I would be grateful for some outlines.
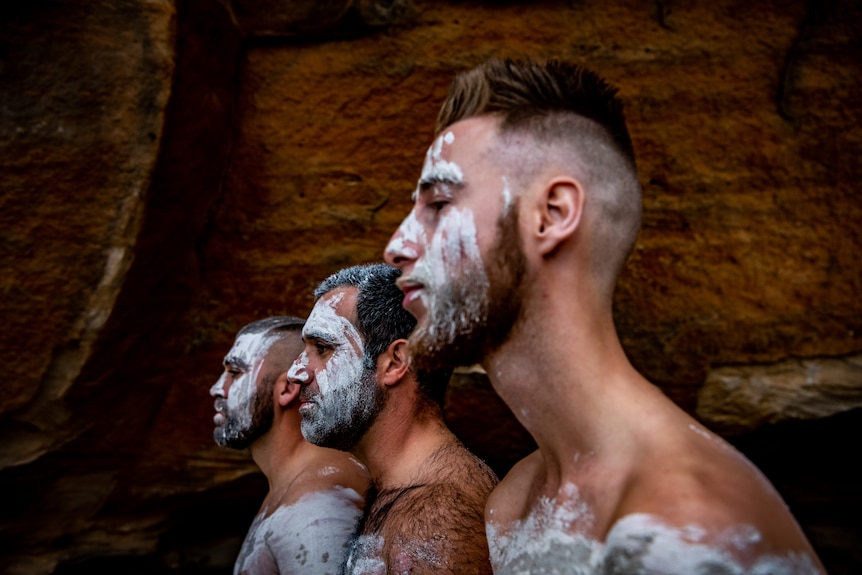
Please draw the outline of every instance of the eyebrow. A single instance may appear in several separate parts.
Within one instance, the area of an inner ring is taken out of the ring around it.
[[[303,341],[313,340],[322,341],[328,343],[333,343],[337,339],[333,333],[324,331],[317,329],[312,329],[305,331],[304,329],[302,336]]]
[[[229,355],[224,358],[223,363],[226,366],[231,366],[237,368],[241,370],[247,370],[249,366],[241,357],[234,355]]]
[[[445,184],[457,187],[462,187],[464,183],[462,178],[446,173],[436,173],[420,178],[417,185],[421,188],[425,188],[440,184]]]

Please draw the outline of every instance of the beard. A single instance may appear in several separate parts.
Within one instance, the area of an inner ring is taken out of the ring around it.
[[[346,388],[343,387],[331,390],[324,398],[319,395],[312,397],[313,406],[309,412],[302,412],[301,432],[306,440],[315,445],[346,451],[350,451],[368,431],[385,405],[386,396],[376,381],[376,369],[364,365],[359,380]]]
[[[240,450],[247,448],[271,429],[274,419],[274,405],[272,393],[278,374],[274,374],[263,379],[261,388],[253,398],[251,423],[246,424],[234,414],[225,413],[226,421],[223,425],[214,428],[213,436],[216,443],[221,446]]]
[[[431,371],[479,364],[485,355],[499,348],[505,341],[522,311],[522,295],[527,273],[526,259],[518,226],[518,200],[497,220],[497,240],[489,253],[486,274],[479,263],[471,262],[441,285],[435,286],[437,293],[427,311],[427,319],[414,329],[408,340],[408,349],[413,367],[419,370]]]

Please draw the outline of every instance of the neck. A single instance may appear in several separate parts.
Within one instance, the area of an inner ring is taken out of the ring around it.
[[[458,440],[445,425],[440,410],[419,411],[413,394],[392,394],[371,428],[353,450],[353,454],[368,468],[374,483],[379,490],[402,487],[423,483],[429,480],[426,474],[425,464],[431,456],[445,446],[457,444]]]
[[[287,411],[277,414],[270,430],[251,445],[250,450],[253,459],[262,472],[266,476],[271,494],[286,489],[304,466],[304,456],[313,447],[305,441],[300,432],[298,417],[298,413],[294,414]]]
[[[503,345],[485,358],[483,364],[497,393],[512,410],[515,416],[536,441],[549,475],[565,473],[574,462],[608,450],[615,426],[619,425],[620,407],[631,402],[626,396],[644,380],[630,364],[619,341],[613,322],[610,306],[599,304],[594,298],[560,297],[559,294],[582,293],[571,289],[550,289],[547,282],[532,288],[533,299],[524,299],[524,311]]]

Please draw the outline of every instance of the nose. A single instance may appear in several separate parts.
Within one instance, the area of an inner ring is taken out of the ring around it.
[[[224,388],[225,380],[225,375],[223,374],[211,388],[210,387],[209,393],[212,397],[217,398],[222,398],[226,397],[226,393]]]
[[[416,261],[419,255],[418,244],[409,238],[404,229],[404,223],[394,232],[384,252],[384,259],[389,265],[403,270]]]
[[[291,365],[291,366],[287,373],[288,382],[297,384],[301,387],[308,385],[311,379],[311,370],[308,369],[308,355],[304,350]]]

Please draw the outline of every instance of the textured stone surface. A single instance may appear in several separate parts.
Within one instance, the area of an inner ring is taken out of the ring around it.
[[[113,309],[134,253],[138,225],[157,156],[173,69],[173,7],[169,2],[117,3],[34,2],[5,4],[0,10],[0,45],[2,49],[0,124],[0,168],[3,192],[0,201],[0,273],[2,277],[0,312],[4,320],[0,346],[8,383],[0,400],[0,414],[7,414],[0,425],[0,468],[27,462],[74,437],[80,425],[68,425],[75,415],[69,412],[62,399],[91,356],[93,344]]]
[[[404,10],[383,30],[367,23],[345,36],[342,24],[317,15],[295,21],[275,36],[248,23],[277,20],[264,3],[192,0],[165,2],[76,3],[43,1],[0,9],[0,156],[4,335],[0,347],[11,377],[0,404],[0,451],[10,467],[0,470],[0,484],[11,497],[0,525],[0,571],[15,573],[226,573],[266,485],[246,454],[219,449],[211,442],[212,400],[207,394],[237,328],[266,314],[307,314],[314,284],[342,266],[379,259],[390,234],[406,214],[438,106],[454,73],[494,55],[568,57],[597,69],[622,88],[644,186],[644,228],[615,300],[618,328],[634,364],[691,413],[709,373],[725,369],[854,356],[862,352],[862,209],[856,189],[862,175],[862,11],[857,2],[541,2],[381,2]],[[734,439],[781,489],[833,573],[853,573],[862,559],[860,476],[844,444],[862,431],[862,409],[815,420],[774,422]],[[459,374],[447,395],[447,419],[467,444],[503,473],[534,446],[481,374]],[[277,9],[292,17],[325,6],[373,6],[368,2],[283,2]],[[786,396],[797,403],[806,386],[787,385]],[[723,402],[721,390],[710,386],[713,406]]]
[[[699,394],[696,412],[699,418],[717,432],[736,433],[753,430],[765,424],[791,419],[819,419],[862,406],[862,356],[856,355],[845,358],[801,360],[791,360],[769,365],[721,367],[710,371]]]
[[[390,25],[409,10],[410,0],[296,0],[288,2],[281,0],[233,0],[234,13],[240,25],[248,35],[258,37],[295,38],[311,38],[317,40],[327,37],[353,36]]]

